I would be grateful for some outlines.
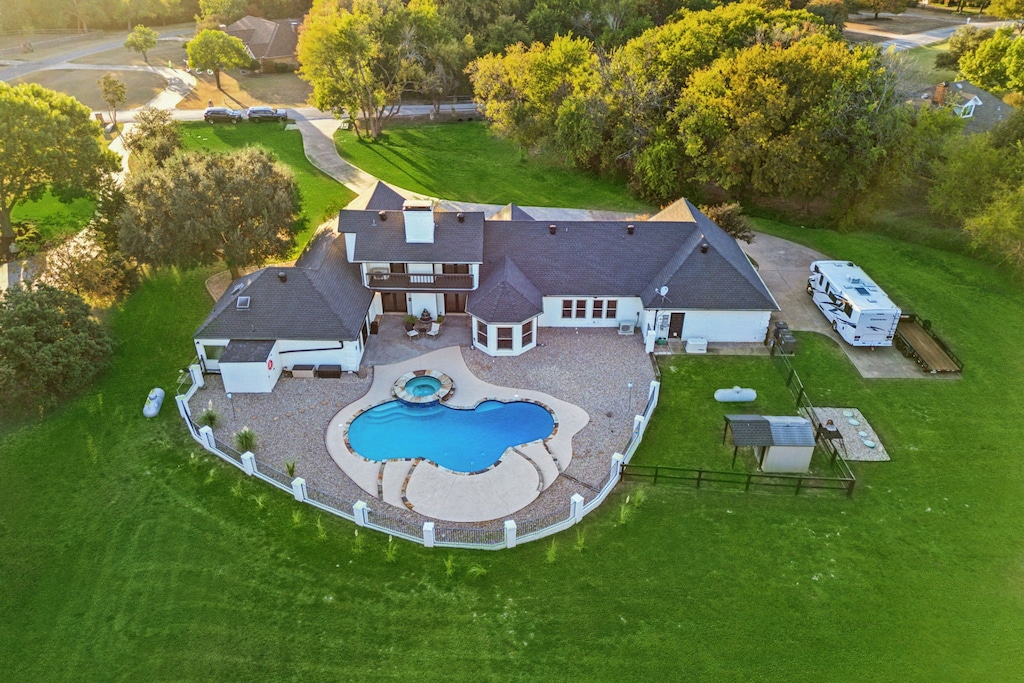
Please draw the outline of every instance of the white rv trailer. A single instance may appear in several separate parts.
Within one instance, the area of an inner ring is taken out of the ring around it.
[[[807,292],[841,337],[852,346],[891,346],[900,319],[901,311],[878,286],[865,273],[862,269],[851,262],[841,261],[816,261],[811,264],[812,275],[808,279]]]

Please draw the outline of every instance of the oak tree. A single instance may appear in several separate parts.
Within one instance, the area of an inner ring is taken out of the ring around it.
[[[158,33],[151,28],[140,24],[134,27],[124,43],[124,47],[142,54],[145,61],[148,63],[148,57],[147,52],[157,45],[158,37]]]
[[[251,59],[242,41],[219,30],[205,29],[194,38],[188,42],[187,49],[189,66],[194,69],[213,70],[217,88],[221,90],[220,73],[223,69],[244,67],[251,63]]]
[[[117,109],[127,101],[127,91],[125,82],[121,80],[111,73],[106,73],[97,82],[101,92],[101,97],[108,106],[112,122],[116,127],[117,121]]]

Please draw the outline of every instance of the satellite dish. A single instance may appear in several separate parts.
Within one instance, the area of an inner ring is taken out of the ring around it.
[[[668,291],[668,287],[667,286],[663,286],[659,288],[658,292],[660,296],[665,297],[667,295]]]

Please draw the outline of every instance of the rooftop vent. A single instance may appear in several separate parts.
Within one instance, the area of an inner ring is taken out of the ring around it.
[[[236,301],[236,310],[247,310],[250,308],[251,298],[248,296],[240,296]]]
[[[378,212],[378,216],[382,222],[387,220],[387,215],[385,211],[382,210]]]
[[[632,236],[635,232],[635,227],[633,224],[629,224],[628,226],[627,224],[627,233]]]
[[[463,212],[459,212],[458,214],[457,212],[457,219],[459,223],[460,223],[464,222],[465,218],[465,214]]]
[[[707,253],[709,248],[709,244],[706,242],[701,242],[700,247],[700,251],[703,255]]]
[[[286,272],[282,270],[283,271],[278,271],[277,275],[279,279],[282,283],[287,282],[287,274]]]
[[[236,295],[244,289],[245,285],[244,283],[240,282],[233,287],[231,291],[231,296]]]
[[[550,224],[549,227],[549,234],[554,235],[557,233],[557,226],[554,224]]]

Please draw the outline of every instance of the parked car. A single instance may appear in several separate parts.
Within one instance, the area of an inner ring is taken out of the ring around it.
[[[229,122],[237,124],[241,120],[243,116],[241,111],[223,107],[210,107],[205,110],[204,115],[204,120],[209,123],[222,122]]]
[[[248,109],[247,116],[249,120],[258,123],[265,121],[284,121],[288,120],[288,112],[284,109],[279,109],[266,106],[253,107]]]

